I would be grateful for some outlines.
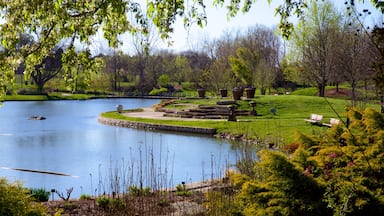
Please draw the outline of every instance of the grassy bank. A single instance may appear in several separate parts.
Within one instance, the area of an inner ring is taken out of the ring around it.
[[[82,94],[78,94],[58,93],[53,93],[51,94],[31,95],[6,95],[4,99],[4,101],[36,101],[55,100],[84,100],[96,98],[103,98],[107,96],[101,95]]]
[[[185,126],[215,128],[219,134],[231,134],[235,136],[242,136],[248,139],[262,140],[266,142],[282,145],[292,142],[296,131],[308,134],[318,134],[328,129],[325,127],[321,127],[309,124],[303,120],[309,118],[311,113],[319,114],[324,116],[323,122],[329,122],[330,118],[340,118],[345,121],[345,110],[350,105],[350,101],[341,99],[330,99],[312,96],[286,95],[280,95],[278,96],[259,96],[252,100],[256,102],[256,109],[259,116],[254,116],[238,117],[238,121],[234,122],[210,120],[202,121],[180,121],[176,118],[175,120],[165,120],[127,117],[116,112],[109,112],[101,114],[104,117],[132,121],[162,124],[181,125]],[[173,108],[182,107],[186,107],[190,104],[213,104],[223,99],[213,98],[208,99],[187,99],[179,100],[166,106]],[[250,100],[238,101],[239,109],[250,109],[249,104]],[[379,109],[379,105],[359,103],[360,108],[371,107]],[[271,112],[271,108],[277,111],[275,115]]]

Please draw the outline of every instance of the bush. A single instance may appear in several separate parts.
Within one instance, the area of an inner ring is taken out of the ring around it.
[[[168,89],[163,87],[159,89],[155,88],[153,88],[149,93],[149,95],[162,95],[167,92],[168,92]]]
[[[133,185],[128,187],[128,194],[135,196],[146,196],[150,195],[150,189],[149,187],[141,188],[136,187],[138,186]]]
[[[181,196],[191,196],[193,194],[192,191],[188,191],[185,186],[185,183],[181,184],[178,184],[176,187],[176,195]]]
[[[105,197],[99,197],[96,202],[97,202],[98,206],[104,210],[107,210],[109,207],[111,200],[109,198]]]
[[[39,204],[33,203],[33,199],[30,194],[30,190],[22,187],[22,184],[17,182],[10,183],[4,178],[0,178],[0,215],[46,215],[46,210]]]
[[[91,196],[86,194],[81,194],[80,199],[81,200],[87,200],[91,199]]]
[[[41,202],[45,202],[49,200],[50,192],[51,191],[48,191],[42,188],[33,188],[31,189],[30,190],[30,194],[31,192],[33,199],[34,197],[37,201]]]

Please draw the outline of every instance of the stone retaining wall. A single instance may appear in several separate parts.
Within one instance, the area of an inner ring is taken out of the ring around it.
[[[139,122],[135,122],[124,120],[120,120],[107,118],[100,116],[99,115],[98,121],[103,124],[122,127],[135,128],[150,130],[162,130],[166,131],[185,132],[190,133],[205,134],[212,135],[216,134],[216,129],[208,128],[193,127],[181,126],[167,125],[161,124],[147,123]]]

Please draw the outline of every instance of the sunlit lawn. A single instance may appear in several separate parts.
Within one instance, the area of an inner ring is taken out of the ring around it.
[[[102,114],[106,117],[117,118],[134,121],[162,124],[169,124],[178,125],[199,127],[216,128],[218,133],[229,133],[237,135],[244,135],[249,138],[256,139],[260,139],[269,142],[284,144],[294,141],[294,135],[296,131],[308,134],[316,134],[321,133],[328,128],[309,124],[303,120],[309,118],[311,113],[319,114],[324,116],[323,122],[329,122],[330,118],[340,118],[345,121],[345,115],[346,107],[350,106],[350,101],[341,99],[324,98],[312,96],[284,95],[277,96],[258,96],[252,100],[256,101],[256,109],[259,115],[255,116],[238,117],[238,121],[234,122],[211,120],[201,121],[162,120],[154,119],[134,118],[123,116],[115,112],[107,113]],[[177,101],[177,103],[208,104],[214,104],[218,101],[224,99],[216,98],[208,99],[189,99]],[[243,100],[238,102],[241,109],[250,109],[248,101]],[[371,107],[379,109],[379,105],[367,104],[361,104],[361,108],[367,107]],[[275,116],[270,109],[276,109]],[[176,107],[174,104],[169,106]]]

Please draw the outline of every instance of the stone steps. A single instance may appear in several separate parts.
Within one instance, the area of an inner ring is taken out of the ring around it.
[[[196,107],[182,110],[174,109],[163,109],[160,111],[165,112],[164,116],[169,117],[187,118],[204,119],[228,119],[230,113],[228,105],[232,105],[236,103],[232,101],[223,101],[215,105],[200,105]],[[246,116],[250,115],[250,111],[246,110],[235,110],[236,117],[237,116]]]

